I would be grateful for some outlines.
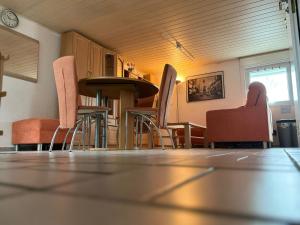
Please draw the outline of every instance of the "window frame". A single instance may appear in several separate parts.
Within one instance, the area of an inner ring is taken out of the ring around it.
[[[253,72],[264,69],[270,69],[278,67],[283,67],[287,68],[287,76],[288,88],[289,100],[287,101],[283,101],[269,102],[269,105],[273,106],[280,105],[289,105],[293,104],[294,100],[293,91],[292,81],[291,72],[291,66],[290,62],[285,62],[287,63],[280,63],[262,66],[259,66],[246,69],[246,90],[247,92],[247,88],[250,84],[250,72]]]

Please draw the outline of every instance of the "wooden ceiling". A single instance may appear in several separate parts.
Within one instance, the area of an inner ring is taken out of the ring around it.
[[[123,56],[135,62],[141,71],[153,73],[160,73],[165,63],[169,63],[175,66],[182,75],[189,75],[189,68],[198,67],[204,64],[226,60],[249,55],[289,48],[288,36],[285,21],[285,13],[278,10],[278,0],[164,0],[21,0],[0,0],[0,5],[13,9],[17,12],[56,31],[61,32],[73,29],[78,31],[106,46],[116,50]],[[169,42],[171,36],[177,39],[196,57],[192,62]]]

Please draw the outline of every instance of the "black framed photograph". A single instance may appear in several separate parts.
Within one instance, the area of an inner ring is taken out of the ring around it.
[[[188,77],[187,84],[187,102],[201,101],[219,99],[224,99],[225,97],[224,80],[224,71],[217,71],[219,72],[215,72]]]

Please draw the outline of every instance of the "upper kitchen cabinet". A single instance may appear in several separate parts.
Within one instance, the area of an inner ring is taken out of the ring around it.
[[[79,34],[75,32],[67,32],[62,35],[61,53],[61,57],[62,56],[74,55],[75,57],[77,74],[79,80],[83,78],[89,77],[91,73],[90,66],[90,40]]]
[[[117,56],[116,52],[107,49],[95,42],[73,31],[71,31],[62,34],[61,52],[61,56],[73,55],[75,56],[76,66],[78,76],[78,80],[89,77],[110,76],[116,76],[117,72]]]
[[[90,45],[90,51],[89,64],[90,72],[89,76],[92,77],[98,77],[103,75],[103,47],[94,42],[91,42]]]
[[[103,48],[103,72],[104,76],[117,76],[117,53],[113,51]]]

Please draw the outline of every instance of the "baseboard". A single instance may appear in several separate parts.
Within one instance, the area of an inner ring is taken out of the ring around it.
[[[12,152],[10,151],[14,152],[15,151],[15,147],[0,147],[0,153],[3,152]]]

